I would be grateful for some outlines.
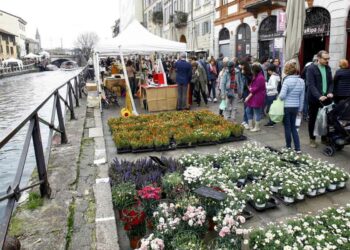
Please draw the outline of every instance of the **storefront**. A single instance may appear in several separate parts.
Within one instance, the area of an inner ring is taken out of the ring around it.
[[[283,31],[277,31],[277,16],[273,15],[266,17],[261,23],[259,30],[258,36],[259,42],[259,59],[267,57],[268,58],[282,58],[283,44]]]
[[[229,57],[230,55],[230,37],[229,30],[226,28],[222,28],[219,33],[219,54],[221,53],[225,56]]]
[[[249,24],[243,23],[239,25],[237,29],[236,42],[236,57],[241,58],[239,59],[246,57],[246,56],[251,54],[251,32]]]
[[[348,16],[346,24],[347,36],[347,47],[346,58],[349,62],[350,60],[350,9],[348,15]]]
[[[314,55],[318,53],[320,50],[324,50],[328,51],[329,49],[330,22],[331,21],[330,14],[325,8],[319,7],[313,7],[306,10],[306,18],[304,28],[304,36],[303,41],[301,46],[300,57],[299,59],[302,69],[306,63],[312,61]]]

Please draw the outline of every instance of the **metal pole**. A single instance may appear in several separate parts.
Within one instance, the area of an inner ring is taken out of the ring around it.
[[[75,90],[76,105],[76,107],[79,107],[79,98],[78,94],[79,90],[77,76],[74,78]]]
[[[41,184],[40,185],[40,189],[41,197],[45,196],[49,198],[51,193],[51,190],[48,181],[44,155],[41,137],[39,119],[38,115],[37,113],[34,117],[34,126],[32,134],[33,140],[34,149],[37,167],[38,174],[40,182],[41,181],[45,181]]]
[[[71,119],[75,119],[74,109],[73,105],[72,92],[72,86],[70,80],[68,83],[68,93],[69,103],[71,115]]]
[[[65,130],[64,120],[63,116],[60,102],[59,93],[57,90],[55,94],[57,97],[56,107],[59,124],[59,127],[62,132],[61,135],[61,144],[66,144],[68,142]]]

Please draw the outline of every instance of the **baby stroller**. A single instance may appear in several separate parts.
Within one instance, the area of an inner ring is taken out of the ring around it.
[[[326,137],[327,141],[327,146],[323,152],[326,156],[334,156],[335,152],[343,149],[345,145],[350,144],[350,98],[338,102],[340,103],[334,105],[334,109],[327,113],[327,133]]]

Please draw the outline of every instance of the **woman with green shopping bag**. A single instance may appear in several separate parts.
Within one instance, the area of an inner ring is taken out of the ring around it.
[[[284,116],[283,121],[285,133],[286,147],[291,149],[291,143],[292,137],[294,144],[296,153],[301,153],[300,142],[298,132],[296,126],[296,119],[298,115],[301,115],[303,109],[304,101],[305,89],[305,85],[304,81],[297,73],[297,68],[295,62],[287,62],[284,68],[284,72],[286,75],[283,82],[281,91],[278,98],[284,101]]]

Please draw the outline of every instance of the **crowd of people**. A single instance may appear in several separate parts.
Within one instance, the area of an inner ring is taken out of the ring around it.
[[[220,102],[218,113],[224,117],[235,122],[237,117],[237,108],[238,102],[242,102],[244,106],[242,117],[244,128],[253,132],[261,131],[261,122],[264,116],[268,117],[269,110],[273,102],[278,98],[284,101],[284,116],[283,123],[285,131],[286,148],[292,148],[292,140],[297,153],[301,151],[300,142],[296,124],[297,117],[308,121],[308,129],[311,147],[317,147],[314,131],[317,114],[320,108],[332,102],[336,103],[350,97],[350,71],[348,61],[344,59],[340,60],[338,69],[333,76],[331,69],[328,64],[330,57],[327,51],[321,50],[314,58],[312,62],[306,64],[301,72],[296,61],[289,61],[282,67],[279,58],[264,58],[258,60],[248,56],[243,59],[224,57],[221,53],[216,60],[213,56],[207,57],[201,56],[188,58],[187,53],[181,53],[177,61],[173,56],[162,57],[162,65],[167,78],[167,84],[178,84],[178,99],[177,110],[189,109],[194,105],[199,106],[203,105],[208,106],[209,102]],[[137,72],[142,72],[144,78],[151,77],[152,72],[156,71],[157,66],[147,57],[137,57],[133,58],[126,58],[126,69],[130,84],[132,93],[135,98],[138,87],[135,78]],[[101,61],[102,67],[108,67],[118,59],[108,59]],[[264,126],[272,127],[276,124],[269,119]],[[322,138],[323,143],[326,138]]]
[[[296,122],[298,117],[308,121],[308,129],[311,147],[318,147],[314,133],[316,118],[320,108],[333,102],[337,103],[350,97],[350,71],[348,61],[344,59],[340,60],[339,67],[334,76],[328,64],[330,57],[327,51],[321,50],[314,58],[313,62],[307,64],[301,73],[296,61],[290,61],[285,64],[282,71],[279,58],[272,59],[252,60],[250,56],[242,60],[235,58],[229,59],[221,54],[216,60],[212,57],[206,58],[200,56],[186,60],[186,54],[181,54],[180,59],[174,65],[176,76],[175,82],[179,85],[178,96],[178,110],[189,109],[185,101],[188,96],[188,104],[192,105],[192,96],[199,107],[203,98],[205,106],[210,102],[220,102],[218,113],[236,122],[237,102],[243,102],[244,109],[242,126],[254,133],[261,130],[261,121],[264,116],[268,115],[271,104],[278,98],[284,101],[284,115],[283,122],[285,133],[286,148],[292,148],[292,140],[296,152],[301,153],[300,142]],[[270,120],[264,126],[272,127],[276,124]],[[326,144],[326,137],[321,137],[322,142]],[[187,87],[190,93],[187,97]]]

